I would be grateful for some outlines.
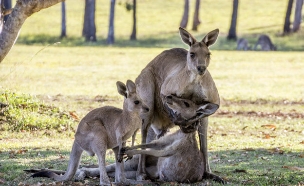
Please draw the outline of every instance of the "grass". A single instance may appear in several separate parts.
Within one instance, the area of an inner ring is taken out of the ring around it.
[[[153,1],[143,0],[138,2],[138,41],[128,41],[131,30],[131,14],[121,5],[116,6],[115,30],[116,42],[113,46],[106,46],[109,1],[98,1],[96,9],[97,43],[86,43],[81,36],[81,32],[84,4],[81,0],[67,1],[67,26],[68,38],[59,40],[60,20],[60,4],[33,15],[25,23],[16,44],[5,59],[0,65],[0,102],[9,104],[9,108],[1,109],[0,116],[0,184],[9,185],[37,185],[41,183],[52,184],[53,181],[46,179],[32,179],[22,170],[32,168],[43,168],[66,169],[73,140],[73,132],[78,122],[86,113],[94,108],[106,105],[121,107],[123,98],[118,94],[115,85],[116,81],[134,80],[147,63],[166,48],[177,47],[188,48],[181,41],[178,34],[178,26],[182,13],[183,1]],[[208,143],[210,152],[209,156],[212,170],[217,174],[223,177],[232,185],[303,185],[304,145],[304,133],[303,122],[304,98],[303,81],[304,77],[303,32],[281,37],[287,2],[271,0],[264,2],[256,0],[252,1],[247,0],[240,2],[237,32],[239,37],[246,37],[252,46],[261,32],[268,34],[277,46],[279,51],[273,52],[245,52],[235,51],[236,41],[227,41],[226,37],[229,27],[232,4],[230,1],[207,0],[202,2],[200,15],[202,23],[197,32],[190,32],[198,38],[202,38],[207,32],[216,28],[220,28],[220,35],[216,44],[211,47],[212,59],[209,69],[217,85],[221,99],[221,106],[218,112],[209,119]],[[97,164],[96,157],[90,157],[85,154],[81,165]],[[99,181],[95,177],[79,184],[96,185]],[[194,5],[191,0],[190,18],[188,27],[190,31]],[[114,162],[113,152],[108,151],[107,163]],[[218,185],[209,180],[207,184]],[[67,185],[77,184],[73,182],[66,182]]]

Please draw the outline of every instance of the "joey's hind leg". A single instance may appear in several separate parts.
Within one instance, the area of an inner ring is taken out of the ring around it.
[[[106,166],[105,157],[107,148],[106,145],[99,141],[98,141],[94,143],[94,150],[98,158],[99,169],[100,173],[100,185],[111,185],[111,183],[106,171]]]

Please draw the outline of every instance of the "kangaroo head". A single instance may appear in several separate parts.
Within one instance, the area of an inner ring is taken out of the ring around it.
[[[180,115],[183,119],[188,120],[197,116],[199,116],[204,115],[201,117],[205,117],[211,115],[217,110],[219,106],[215,104],[211,103],[207,103],[202,105],[196,105],[193,101],[186,99],[179,98],[175,96],[171,95],[170,96],[166,96],[166,103],[168,107],[172,110],[175,115]]]
[[[219,29],[216,29],[208,33],[202,40],[203,41],[197,42],[196,40],[191,34],[184,29],[180,27],[179,29],[181,38],[183,42],[190,46],[190,48],[187,55],[187,61],[188,69],[192,72],[199,75],[204,75],[208,66],[209,66],[211,52],[210,54],[209,47],[213,44],[214,44],[217,39],[219,33]]]
[[[128,79],[126,85],[118,80],[117,83],[116,82],[118,93],[125,97],[123,107],[124,111],[125,109],[130,112],[145,113],[147,113],[149,110],[150,109],[146,106],[138,95],[136,91],[136,86],[134,82]]]

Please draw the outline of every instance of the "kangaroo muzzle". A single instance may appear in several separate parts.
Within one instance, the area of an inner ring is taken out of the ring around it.
[[[197,70],[199,75],[203,75],[204,74],[206,70],[206,66],[197,66]]]

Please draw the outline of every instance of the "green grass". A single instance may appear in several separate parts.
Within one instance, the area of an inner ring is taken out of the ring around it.
[[[77,120],[82,118],[86,113],[94,108],[106,105],[121,107],[123,98],[118,94],[115,85],[116,81],[134,80],[140,72],[154,57],[167,48],[177,47],[188,48],[181,41],[177,31],[182,14],[183,1],[150,1],[146,0],[138,1],[138,41],[130,41],[132,15],[121,5],[116,6],[115,30],[116,42],[113,46],[106,46],[109,5],[109,1],[97,1],[96,15],[97,35],[98,43],[86,43],[81,36],[84,2],[80,0],[67,1],[67,27],[68,37],[60,41],[60,4],[33,15],[25,23],[16,44],[5,59],[0,65],[0,102],[10,105],[0,111],[0,184],[8,185],[48,183],[54,182],[47,179],[31,179],[22,169],[43,168],[66,169],[69,155],[73,141],[73,131],[77,124]],[[232,8],[232,1],[207,0],[202,2],[200,15],[202,23],[197,32],[190,31],[196,37],[200,39],[208,32],[216,28],[220,28],[220,35],[216,44],[211,47],[212,59],[209,69],[217,85],[221,99],[221,106],[218,112],[209,119],[208,143],[210,152],[209,156],[212,170],[233,185],[303,185],[304,145],[304,132],[303,123],[304,97],[303,82],[304,76],[303,31],[283,37],[281,36],[287,1],[255,1],[246,0],[240,2],[237,32],[238,36],[247,38],[252,46],[260,33],[269,34],[280,51],[272,52],[245,52],[235,51],[236,41],[226,41]],[[84,155],[81,165],[97,164],[96,158]],[[187,30],[191,29],[194,1],[191,1],[190,18]],[[89,179],[84,183],[92,185],[99,183],[98,179]],[[113,154],[109,150],[107,158],[108,164],[113,162]],[[68,182],[65,185],[71,185],[76,183]],[[208,184],[217,185],[209,180]],[[300,170],[291,170],[297,166]]]

